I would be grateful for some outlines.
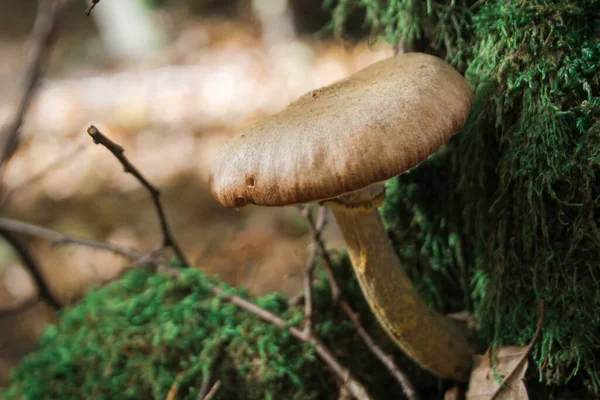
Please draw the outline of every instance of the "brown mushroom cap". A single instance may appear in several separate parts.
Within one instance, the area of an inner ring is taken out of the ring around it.
[[[225,206],[233,208],[251,204],[266,206],[280,206],[329,199],[399,175],[423,161],[445,143],[465,124],[472,105],[472,90],[464,79],[454,68],[437,57],[419,53],[408,53],[377,62],[346,78],[323,88],[307,93],[278,113],[249,126],[221,147],[213,161],[210,177],[210,184],[213,196]]]

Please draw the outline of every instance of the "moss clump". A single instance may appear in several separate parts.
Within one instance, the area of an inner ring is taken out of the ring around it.
[[[476,94],[472,116],[461,134],[451,141],[443,153],[392,184],[389,204],[385,211],[390,230],[398,240],[398,250],[434,303],[444,309],[472,303],[482,323],[482,343],[524,344],[533,336],[538,302],[544,301],[547,309],[542,337],[534,351],[541,380],[548,384],[562,384],[578,374],[598,393],[600,386],[596,359],[600,353],[600,294],[599,290],[600,222],[600,24],[600,1],[566,0],[492,1],[340,0],[333,12],[339,24],[352,6],[366,9],[366,21],[377,35],[391,41],[401,39],[409,43],[425,39],[427,49],[447,59],[465,73]]]
[[[129,272],[122,280],[87,295],[81,303],[63,312],[57,325],[48,328],[42,338],[38,350],[26,357],[12,375],[11,386],[0,394],[3,399],[78,398],[101,399],[165,399],[175,383],[177,389],[177,399],[196,399],[203,379],[207,374],[223,342],[228,343],[217,377],[222,383],[216,399],[322,399],[337,398],[337,384],[332,374],[316,355],[312,347],[295,339],[288,333],[260,320],[210,293],[209,287],[215,283],[196,270],[184,270],[178,278],[143,270]],[[358,337],[352,324],[330,300],[329,289],[323,278],[315,287],[315,331],[330,347],[336,356],[365,384],[377,399],[389,395],[401,398],[400,389],[379,362],[373,358]],[[302,323],[303,307],[288,307],[285,297],[274,294],[252,300],[295,325]],[[345,289],[365,317],[365,325],[373,331],[375,321],[365,313],[367,305],[361,299],[357,283],[351,276],[351,270],[344,257],[337,272],[344,277]],[[425,378],[425,392],[437,393],[435,379]],[[245,292],[220,284],[225,291],[247,297]],[[379,340],[391,349],[381,331],[375,331]]]

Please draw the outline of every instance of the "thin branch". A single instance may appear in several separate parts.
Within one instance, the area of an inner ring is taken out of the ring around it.
[[[96,4],[100,2],[100,0],[91,0],[91,1],[90,5],[86,8],[85,13],[88,16],[90,16],[93,9],[95,8]]]
[[[313,310],[312,291],[312,279],[315,263],[316,250],[314,246],[311,247],[307,261],[304,271],[304,303],[305,307],[304,328],[307,332],[312,332],[312,314]]]
[[[28,271],[36,284],[38,289],[38,295],[40,299],[45,300],[54,310],[59,310],[63,307],[61,302],[53,293],[48,282],[43,274],[39,265],[23,242],[12,232],[6,229],[0,228],[0,234],[15,250],[18,254],[24,266]]]
[[[39,0],[39,4],[33,31],[33,43],[25,69],[21,93],[17,108],[11,119],[2,129],[0,133],[0,174],[4,171],[4,167],[7,161],[14,153],[19,145],[22,125],[30,106],[49,57],[50,50],[56,38],[58,21],[70,0]]]
[[[123,147],[112,141],[99,131],[96,127],[92,125],[88,128],[87,132],[92,138],[95,144],[101,145],[108,149],[118,160],[123,166],[126,173],[132,174],[151,195],[160,223],[163,236],[163,246],[172,248],[175,254],[183,266],[191,266],[180,247],[169,227],[164,209],[160,200],[160,191],[153,186],[149,182],[125,156]]]
[[[315,261],[316,253],[316,246],[313,245],[309,251],[309,256],[308,256],[304,271],[304,299],[305,309],[304,328],[306,332],[311,333],[312,331],[312,314],[313,310],[312,291],[312,278],[314,269],[316,265]],[[317,235],[320,236],[322,231],[325,227],[326,221],[324,209],[319,209],[319,215],[316,229],[317,231]],[[312,222],[312,217],[310,207],[306,206],[306,207],[301,208],[301,212],[306,219],[310,219]]]
[[[7,218],[0,217],[0,229],[32,236],[43,238],[51,241],[55,244],[68,244],[79,245],[104,250],[110,251],[114,253],[133,260],[138,260],[144,258],[144,254],[135,250],[122,247],[114,244],[98,241],[72,236],[61,233],[54,230],[23,222]]]
[[[532,339],[526,349],[523,353],[511,372],[505,377],[501,385],[499,386],[489,400],[493,400],[497,399],[502,390],[507,387],[510,380],[515,377],[519,368],[525,361],[528,357],[532,350],[534,345],[538,339],[541,332],[544,316],[544,304],[542,301],[539,305],[539,314],[537,323],[536,330]]]
[[[334,274],[332,261],[327,251],[319,229],[319,223],[315,224],[311,218],[307,218],[307,222],[312,235],[315,246],[319,249],[329,280],[332,291],[332,296],[335,300],[337,295],[340,305],[346,314],[354,324],[362,340],[373,354],[378,358],[400,385],[404,393],[409,400],[418,400],[419,397],[415,388],[408,377],[399,367],[394,360],[392,356],[383,351],[365,329],[360,320],[359,314],[354,311],[347,300],[346,300]]]
[[[238,296],[229,294],[219,287],[212,287],[211,290],[216,295],[220,296],[236,306],[249,312],[279,328],[288,330],[292,336],[306,343],[313,345],[316,352],[330,369],[343,383],[357,400],[365,400],[372,399],[362,384],[353,377],[350,371],[343,366],[335,357],[325,344],[318,339],[314,334],[306,332],[294,327],[287,326],[287,322],[281,318],[249,301]]]
[[[323,241],[321,236],[322,232],[322,227],[320,231],[317,225],[311,218],[307,218],[307,222],[312,235],[312,239],[319,252],[319,254],[325,263],[325,269],[330,285],[333,299],[336,303],[340,299],[341,291],[333,271],[333,263],[325,247],[324,241]]]
[[[215,396],[221,386],[221,380],[215,382],[215,383],[207,394],[202,400],[212,400]]]
[[[217,347],[215,357],[210,368],[206,377],[204,377],[197,399],[200,400],[205,400],[209,397],[210,393],[214,387],[219,381],[213,384],[217,375],[219,369],[225,357],[226,349],[229,344],[229,340],[222,340]]]

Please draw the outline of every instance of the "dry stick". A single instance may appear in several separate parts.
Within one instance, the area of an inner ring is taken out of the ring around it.
[[[38,296],[47,302],[50,306],[56,310],[62,309],[62,303],[53,293],[48,282],[43,274],[39,265],[23,242],[12,232],[8,230],[0,228],[0,235],[3,236],[6,241],[9,242],[18,254],[24,266],[29,272],[38,288]]]
[[[335,357],[322,341],[320,341],[314,334],[306,332],[294,327],[287,326],[287,322],[281,318],[249,301],[238,296],[229,294],[219,287],[212,287],[211,291],[215,294],[222,297],[234,305],[249,312],[262,319],[282,329],[286,329],[297,339],[310,344],[314,346],[316,352],[325,363],[344,384],[352,395],[358,400],[372,399],[362,384],[353,377],[349,370],[344,367]]]
[[[23,87],[16,111],[10,120],[0,131],[0,176],[3,172],[5,163],[15,152],[20,141],[21,129],[25,116],[30,106],[49,56],[50,49],[56,37],[57,22],[69,0],[40,0],[33,33],[33,44],[25,70]]]
[[[532,339],[526,349],[521,356],[517,363],[513,369],[504,379],[501,385],[499,386],[489,400],[495,400],[499,395],[503,389],[507,387],[508,382],[515,376],[519,368],[528,357],[532,350],[534,345],[538,339],[542,328],[544,316],[544,303],[540,301],[539,308],[539,314],[537,323],[536,330]]]
[[[312,292],[312,279],[315,263],[316,250],[313,245],[309,251],[309,255],[307,261],[304,271],[304,301],[305,307],[304,328],[306,332],[312,332],[312,315],[313,311]]]
[[[112,141],[100,132],[96,127],[92,125],[88,128],[87,132],[92,138],[95,144],[100,144],[109,150],[118,160],[123,166],[126,173],[132,174],[150,194],[157,212],[163,235],[163,246],[172,248],[175,254],[184,267],[190,266],[189,262],[180,247],[169,227],[163,207],[160,198],[160,191],[150,184],[146,179],[127,158],[124,154],[123,147]]]
[[[314,243],[318,247],[326,269],[332,289],[332,293],[337,293],[340,305],[344,311],[354,324],[362,340],[373,354],[378,358],[400,385],[404,393],[409,400],[418,400],[419,397],[415,388],[407,376],[399,367],[395,362],[392,356],[383,351],[365,329],[360,320],[359,314],[354,311],[347,300],[344,297],[333,271],[333,264],[317,226],[310,218],[306,218],[312,234]]]
[[[200,400],[206,400],[214,387],[219,381],[217,381],[213,386],[213,381],[214,381],[219,369],[221,364],[225,357],[226,349],[230,342],[229,340],[222,340],[217,347],[215,359],[214,359],[210,368],[207,376],[203,380],[197,399]]]
[[[311,232],[313,242],[325,264],[325,271],[327,275],[331,289],[331,294],[335,303],[340,299],[341,294],[341,290],[335,277],[332,267],[333,263],[325,247],[324,242],[321,237],[323,226],[320,230],[318,226],[311,218],[306,218]],[[326,224],[325,216],[325,210],[319,215],[323,215],[322,225]]]
[[[116,254],[135,260],[144,258],[144,254],[135,250],[122,247],[114,244],[77,237],[68,235],[46,228],[31,224],[7,218],[0,217],[0,229],[4,230],[42,238],[49,240],[55,244],[71,244],[84,246],[104,250],[110,251]]]
[[[96,4],[100,2],[100,0],[91,0],[91,4],[86,8],[85,13],[89,17],[92,11],[96,5]]]
[[[313,310],[312,293],[312,277],[315,266],[316,246],[312,245],[310,250],[304,272],[304,297],[305,309],[304,328],[306,332],[311,333],[312,331],[312,314]],[[319,213],[317,225],[316,227],[317,233],[320,236],[323,229],[325,227],[326,221],[324,209],[319,209]],[[305,218],[312,220],[310,207],[306,206],[301,208],[301,212]]]
[[[221,380],[215,382],[215,383],[207,394],[202,400],[209,400],[213,399],[219,389],[221,385]]]

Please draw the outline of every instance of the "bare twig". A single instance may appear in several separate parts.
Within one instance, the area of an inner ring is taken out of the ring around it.
[[[26,66],[23,81],[23,86],[17,108],[11,119],[2,129],[0,133],[0,176],[4,170],[4,167],[7,161],[14,153],[19,145],[22,125],[26,114],[29,109],[40,80],[49,57],[50,49],[55,39],[57,30],[57,22],[69,0],[40,0],[33,33],[33,43]]]
[[[539,305],[539,314],[537,323],[536,330],[532,339],[526,349],[523,353],[511,372],[505,377],[501,385],[499,386],[489,400],[495,400],[510,381],[516,375],[519,368],[528,357],[532,350],[534,345],[538,339],[542,328],[544,316],[544,304],[542,301]]]
[[[355,326],[361,338],[369,349],[382,363],[389,371],[392,376],[397,380],[406,396],[410,400],[418,400],[419,397],[413,385],[410,381],[408,377],[399,367],[395,362],[392,356],[383,351],[369,334],[361,323],[359,315],[352,308],[349,303],[345,298],[341,290],[334,273],[332,261],[327,251],[319,229],[319,223],[315,224],[310,217],[307,217],[307,222],[312,234],[313,241],[320,251],[332,290],[332,298],[339,300],[340,305]]]
[[[62,304],[52,291],[36,260],[22,241],[12,232],[6,229],[0,228],[0,235],[2,235],[7,242],[9,242],[18,254],[24,266],[29,272],[37,286],[39,298],[46,301],[50,306],[56,310],[62,309]]]
[[[312,239],[319,252],[319,254],[325,263],[325,269],[331,289],[333,301],[337,302],[340,299],[341,291],[337,281],[333,272],[333,263],[325,247],[324,240],[323,242],[321,235],[323,230],[318,228],[318,222],[316,223],[311,219],[307,217],[307,222],[312,235]],[[324,218],[324,211],[321,218]],[[326,222],[322,222],[323,226]]]
[[[88,16],[90,16],[93,9],[95,8],[96,4],[100,2],[100,0],[91,0],[91,1],[90,5],[86,8],[85,13]]]
[[[312,314],[313,310],[312,295],[312,278],[315,265],[315,260],[316,250],[314,246],[311,247],[307,261],[304,271],[304,300],[305,308],[304,329],[308,332],[312,332]]]
[[[218,391],[221,386],[221,380],[215,382],[215,383],[207,394],[202,400],[212,400]]]
[[[316,352],[330,369],[343,383],[357,400],[361,400],[372,399],[366,390],[363,385],[354,378],[349,370],[344,367],[335,357],[322,341],[320,341],[314,334],[306,332],[297,328],[288,326],[285,320],[258,306],[253,303],[238,296],[229,294],[219,287],[212,287],[211,291],[215,294],[225,299],[231,303],[282,329],[288,330],[290,334],[299,340],[310,344],[314,346]]]
[[[217,374],[221,364],[225,357],[226,349],[229,344],[229,340],[222,340],[217,347],[215,357],[209,370],[208,375],[204,378],[201,386],[199,392],[197,399],[200,400],[206,400],[209,396],[213,389],[220,381],[213,383]]]
[[[4,230],[42,238],[49,240],[56,244],[71,244],[84,246],[104,250],[110,251],[114,253],[133,260],[137,260],[142,259],[145,255],[140,252],[109,243],[103,242],[67,235],[50,229],[27,223],[11,219],[0,217],[0,229]]]
[[[163,246],[172,248],[175,254],[183,266],[190,266],[189,262],[180,247],[169,227],[165,213],[160,198],[160,191],[153,186],[148,181],[127,158],[124,154],[124,148],[112,141],[99,131],[96,127],[92,125],[88,128],[87,132],[92,138],[95,144],[100,144],[109,150],[118,160],[123,166],[126,173],[131,173],[150,194],[157,212],[163,235]]]
[[[315,266],[316,247],[314,244],[309,251],[309,255],[307,261],[304,271],[304,297],[305,311],[304,328],[306,332],[311,333],[312,331],[312,314],[313,310],[312,293],[312,277]],[[316,230],[319,238],[325,226],[326,221],[324,209],[320,208]],[[301,212],[306,219],[313,221],[310,208],[307,206],[301,209]]]

